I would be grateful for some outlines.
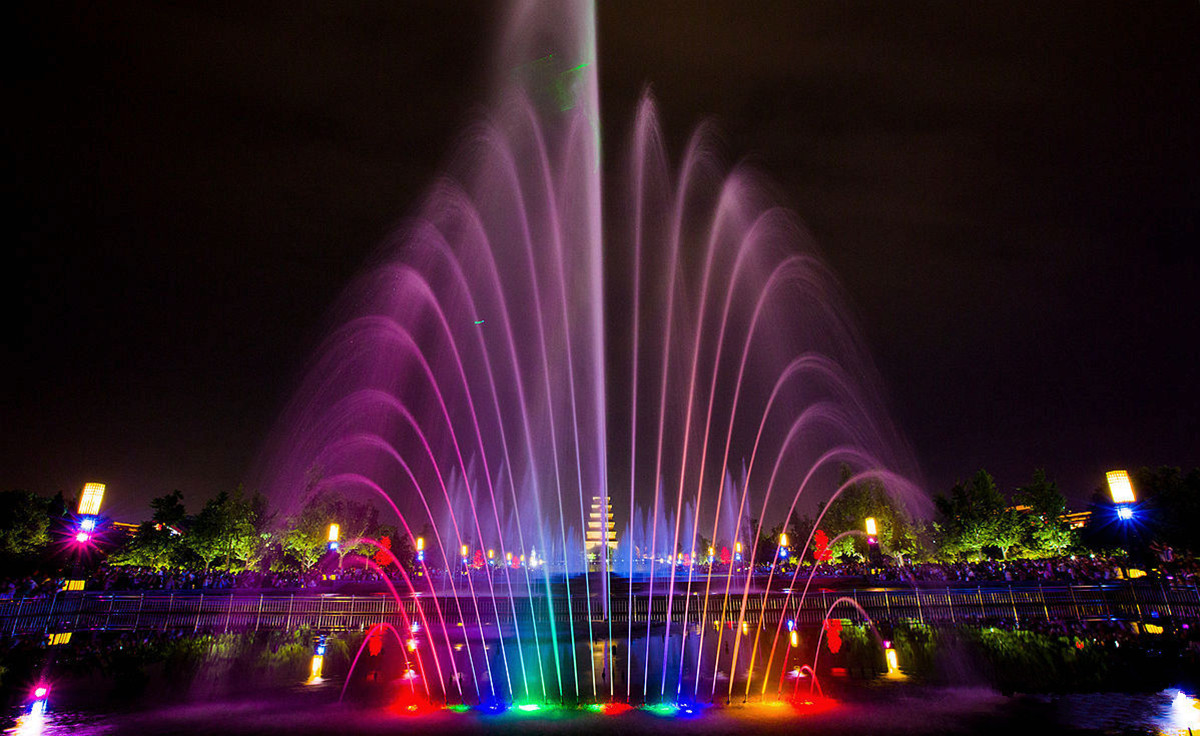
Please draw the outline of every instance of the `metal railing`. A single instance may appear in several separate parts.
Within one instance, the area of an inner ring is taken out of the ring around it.
[[[622,595],[611,599],[606,613],[601,598],[568,601],[535,596],[507,597],[427,596],[396,599],[385,595],[286,594],[239,591],[169,592],[66,592],[47,598],[0,601],[0,635],[23,635],[70,631],[216,631],[277,630],[304,627],[328,631],[360,630],[382,621],[396,625],[442,623],[447,626],[490,624],[506,627],[544,624],[553,617],[556,624],[578,625],[602,619],[623,624],[630,622],[630,600]],[[1165,587],[1155,584],[1126,581],[1099,585],[1006,585],[936,588],[877,588],[810,591],[802,602],[798,595],[750,593],[743,611],[741,595],[692,596],[690,603],[679,593],[670,604],[671,623],[688,623],[738,622],[774,624],[784,617],[805,625],[820,623],[839,597],[849,598],[858,605],[842,604],[833,609],[832,617],[861,621],[860,607],[875,621],[937,623],[1028,622],[1054,620],[1150,620],[1167,617],[1179,620],[1200,620],[1200,594],[1195,587]],[[666,623],[668,607],[667,596],[634,595],[632,614],[634,623]]]

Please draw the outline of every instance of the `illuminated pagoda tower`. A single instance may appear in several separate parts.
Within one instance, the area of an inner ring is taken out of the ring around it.
[[[593,496],[585,539],[586,549],[590,557],[598,554],[601,546],[606,545],[611,550],[615,550],[617,546],[617,535],[611,499],[607,502],[606,513],[602,513],[601,509],[604,504],[604,498],[600,496]]]

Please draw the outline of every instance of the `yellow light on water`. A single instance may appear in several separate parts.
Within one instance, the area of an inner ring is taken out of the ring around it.
[[[312,658],[310,666],[310,682],[318,681],[321,677],[323,665],[323,655],[315,654]]]
[[[1135,502],[1135,496],[1127,471],[1123,470],[1109,471],[1106,475],[1107,481],[1112,499],[1114,503],[1131,503]]]
[[[100,507],[106,488],[106,484],[94,482],[89,482],[84,485],[79,502],[78,513],[84,515],[95,515],[99,514]]]
[[[897,654],[894,648],[887,648],[885,651],[885,657],[887,665],[888,674],[893,675],[899,673],[898,659]]]
[[[335,523],[331,523],[329,527],[328,534],[328,542],[336,542],[339,540],[340,528],[339,524]]]
[[[875,517],[867,517],[865,520],[865,528],[868,535],[874,536],[878,534],[877,529],[877,525]]]

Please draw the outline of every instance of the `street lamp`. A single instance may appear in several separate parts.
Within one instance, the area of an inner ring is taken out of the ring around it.
[[[872,537],[878,535],[876,519],[873,517],[867,517],[865,520],[865,529],[867,534]]]
[[[84,485],[80,497],[78,512],[80,518],[75,536],[76,541],[82,544],[89,541],[97,525],[97,518],[106,487],[104,483],[89,482]]]
[[[422,537],[418,537],[416,541],[417,559],[418,562],[424,562],[424,551],[425,541]]]
[[[328,532],[328,548],[332,551],[338,550],[339,544],[340,526],[336,523],[331,523]]]
[[[1122,521],[1131,521],[1134,516],[1134,506],[1136,499],[1128,473],[1124,470],[1114,470],[1106,473],[1106,477],[1112,499],[1116,507],[1117,518]]]
[[[1115,504],[1134,503],[1136,499],[1134,493],[1127,470],[1114,470],[1106,473],[1107,481],[1112,499]]]

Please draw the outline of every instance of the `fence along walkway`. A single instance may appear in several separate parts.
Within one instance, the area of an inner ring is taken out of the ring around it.
[[[282,594],[241,591],[184,592],[174,593],[157,591],[137,593],[96,592],[60,594],[50,598],[0,601],[0,635],[38,634],[64,631],[283,630],[304,627],[327,631],[359,630],[384,620],[400,627],[407,620],[420,621],[420,607],[430,622],[438,619],[432,596],[397,600],[385,595]],[[800,624],[818,624],[838,597],[850,597],[876,621],[938,623],[973,623],[998,620],[1012,621],[1113,619],[1142,620],[1169,616],[1179,620],[1200,620],[1200,594],[1195,586],[1171,587],[1128,582],[1098,585],[977,586],[968,588],[812,590],[802,604],[798,596],[773,591],[765,602],[761,593],[749,595],[743,615],[748,623],[775,623],[786,616]],[[548,622],[552,612],[544,597],[515,598],[478,598],[479,621],[512,625],[514,604],[519,625]],[[699,595],[687,604],[683,595],[676,595],[671,607],[672,623],[682,623],[686,611],[690,623],[739,620],[741,596],[730,596],[722,613],[723,595],[710,595],[707,608]],[[555,600],[553,615],[557,624],[581,624],[604,617],[601,598],[592,598],[590,612],[585,602],[575,598],[569,611],[565,600]],[[641,596],[633,598],[633,622],[666,623],[667,596]],[[446,626],[475,625],[475,606],[468,597],[461,598],[462,619],[452,596],[438,599]],[[629,599],[621,596],[611,599],[609,613],[613,623],[629,623]],[[835,609],[832,617],[856,620],[862,618],[855,607],[844,604]]]

